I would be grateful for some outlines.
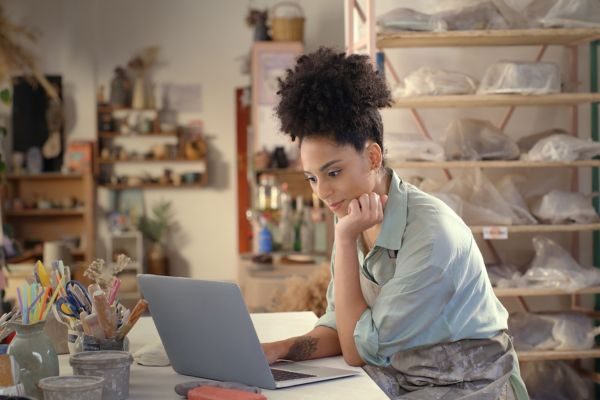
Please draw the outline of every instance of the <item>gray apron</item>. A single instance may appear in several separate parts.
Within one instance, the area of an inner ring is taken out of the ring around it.
[[[515,396],[509,380],[512,373],[516,358],[511,339],[507,333],[503,332],[491,339],[467,339],[454,342],[431,345],[399,352],[392,356],[390,367],[380,367],[367,365],[363,368],[378,385],[391,399],[422,400],[454,400],[458,399],[471,400],[514,400]],[[360,281],[362,292],[367,304],[372,307],[381,290],[380,286],[370,280],[361,272]]]

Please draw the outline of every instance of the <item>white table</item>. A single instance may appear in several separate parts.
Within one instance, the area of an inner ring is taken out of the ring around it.
[[[344,400],[350,399],[375,400],[387,400],[388,398],[368,376],[362,369],[349,367],[340,356],[317,360],[305,361],[317,365],[357,370],[360,375],[343,379],[321,382],[278,390],[263,390],[263,394],[269,399],[284,399],[307,400],[313,399]],[[177,374],[171,367],[148,367],[139,365],[134,362],[131,367],[130,390],[130,400],[155,400],[181,399],[174,391],[175,384],[192,381],[196,378]],[[256,331],[261,342],[266,342],[303,334],[312,329],[317,317],[311,312],[289,312],[285,313],[251,314]],[[130,349],[132,353],[147,344],[160,340],[152,319],[148,316],[140,319],[129,335],[130,343]],[[73,372],[68,361],[69,355],[61,355],[59,358],[61,375],[69,375]]]

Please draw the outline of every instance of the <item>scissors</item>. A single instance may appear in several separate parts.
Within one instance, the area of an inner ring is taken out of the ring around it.
[[[79,282],[75,280],[71,280],[66,283],[65,288],[66,294],[66,298],[76,311],[78,316],[81,311],[92,312],[92,300],[86,288]]]
[[[69,301],[69,299],[65,297],[57,298],[55,305],[58,312],[64,316],[71,318],[79,318],[79,313],[77,307]]]

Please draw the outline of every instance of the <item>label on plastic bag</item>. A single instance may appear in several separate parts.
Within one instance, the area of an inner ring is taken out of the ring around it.
[[[508,239],[508,228],[505,226],[483,226],[483,238],[486,240],[503,240]]]

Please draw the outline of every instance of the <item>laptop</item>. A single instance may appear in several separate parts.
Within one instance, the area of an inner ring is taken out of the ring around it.
[[[180,374],[222,381],[238,382],[267,389],[274,389],[357,375],[357,371],[307,365],[300,362],[287,362],[275,364],[272,369],[267,362],[239,288],[236,284],[227,282],[199,280],[188,278],[141,274],[137,277],[143,297],[148,301],[151,314],[173,369]]]

